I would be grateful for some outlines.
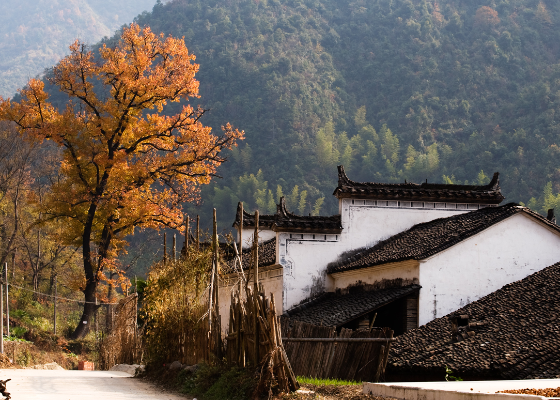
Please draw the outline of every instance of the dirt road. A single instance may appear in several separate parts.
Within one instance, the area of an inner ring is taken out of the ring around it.
[[[103,400],[107,399],[114,400],[184,400],[190,398],[164,392],[153,386],[138,379],[133,378],[125,372],[97,371],[40,370],[26,369],[0,369],[0,379],[4,380],[9,378],[13,379],[6,384],[13,400]]]

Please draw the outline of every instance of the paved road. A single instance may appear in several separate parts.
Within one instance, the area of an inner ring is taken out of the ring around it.
[[[31,369],[0,369],[0,379],[4,380],[9,378],[13,379],[6,386],[13,400],[156,400],[184,400],[189,398],[178,395],[167,393],[139,379],[132,378],[129,374],[122,372],[100,371],[37,370]]]

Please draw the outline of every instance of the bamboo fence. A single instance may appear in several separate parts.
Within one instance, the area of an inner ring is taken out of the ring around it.
[[[106,370],[117,364],[136,364],[141,363],[143,356],[141,338],[138,330],[137,321],[137,307],[138,297],[136,293],[119,301],[115,311],[115,318],[111,332],[101,340],[99,348],[99,369]]]
[[[387,362],[390,344],[393,340],[393,331],[388,328],[363,329],[355,331],[343,328],[338,334],[334,327],[321,326],[295,321],[290,321],[284,317],[282,321],[285,350],[294,372],[298,376],[321,378],[332,378],[344,380],[378,382],[383,376]]]

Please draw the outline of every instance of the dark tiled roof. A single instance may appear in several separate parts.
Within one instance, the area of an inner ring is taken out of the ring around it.
[[[470,378],[499,379],[553,378],[560,376],[560,263],[557,263],[522,280],[509,284],[445,317],[434,320],[423,326],[399,336],[392,346],[389,361],[389,372],[395,374],[412,374],[436,370],[443,371],[445,366],[449,366],[457,375]],[[459,329],[459,335],[452,333],[452,319],[462,315],[468,318],[468,325]]]
[[[340,233],[342,230],[341,217],[340,215],[328,216],[299,216],[287,211],[284,197],[282,197],[280,202],[277,206],[277,212],[275,215],[275,220],[272,228],[276,231],[302,232],[306,231],[310,232],[329,233]]]
[[[520,206],[514,203],[510,203],[503,206],[486,208],[445,218],[438,219],[416,225],[409,229],[380,242],[374,246],[359,253],[342,260],[332,263],[328,267],[328,273],[333,273],[368,267],[387,263],[413,259],[418,260],[424,259],[440,252],[468,238],[517,213],[525,213],[560,232],[560,227],[538,214],[525,207]]]
[[[264,214],[259,216],[259,229],[271,229],[275,219],[275,215],[268,215]],[[250,214],[243,210],[243,228],[255,228],[255,218],[254,214]],[[240,204],[238,204],[237,212],[236,214],[236,218],[232,226],[237,228],[240,222],[241,210]]]
[[[386,200],[420,201],[472,203],[498,204],[504,200],[499,184],[499,174],[495,173],[489,184],[481,186],[471,185],[433,184],[425,182],[421,184],[411,183],[391,184],[367,182],[355,182],[349,179],[344,170],[343,166],[338,166],[338,185],[333,194],[339,198],[352,197]]]
[[[334,233],[342,232],[341,215],[327,216],[300,216],[287,211],[286,204],[283,196],[278,204],[276,214],[272,215],[259,215],[259,229],[271,229],[275,231],[286,232]],[[254,227],[255,223],[254,216],[243,211],[243,227],[246,228]],[[239,205],[233,227],[239,227],[241,211]]]
[[[259,257],[259,268],[267,266],[274,265],[276,261],[276,239],[274,238],[260,243],[258,247]],[[251,248],[243,249],[242,258],[243,269],[246,270],[253,267],[252,261]],[[236,271],[234,263],[235,260],[233,254],[222,264],[222,273],[232,273]]]
[[[361,290],[355,290],[345,294],[337,294],[332,292],[326,293],[314,300],[302,305],[296,307],[284,313],[285,316],[293,320],[319,325],[332,326],[339,327],[357,318],[394,301],[417,291],[421,288],[419,285],[414,284],[408,286],[375,290],[371,291]]]

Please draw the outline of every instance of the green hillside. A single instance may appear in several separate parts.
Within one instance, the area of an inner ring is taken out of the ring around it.
[[[106,36],[110,36],[123,24],[130,23],[135,16],[145,10],[151,10],[156,0],[121,0],[117,1],[103,0],[3,0],[0,4],[0,72],[0,96],[10,97],[32,77],[42,73],[43,69],[51,66],[67,53],[68,47],[77,37],[89,43],[94,43]]]
[[[485,182],[494,171],[501,171],[501,184],[508,201],[528,202],[531,197],[542,198],[530,204],[540,209],[560,202],[553,194],[560,190],[559,129],[556,114],[560,112],[560,31],[560,3],[554,0],[464,0],[460,1],[392,0],[174,0],[136,18],[139,24],[176,36],[183,36],[200,65],[201,98],[196,101],[210,110],[204,121],[215,128],[228,121],[246,132],[247,140],[230,154],[230,161],[219,170],[224,179],[203,190],[203,206],[190,211],[209,216],[210,207],[217,207],[222,226],[231,223],[237,201],[244,200],[248,208],[258,207],[263,212],[272,212],[280,191],[288,196],[288,207],[302,213],[333,213],[337,208],[331,194],[336,182],[336,164],[344,164],[351,179],[382,181]],[[546,199],[541,194],[550,181]]]

